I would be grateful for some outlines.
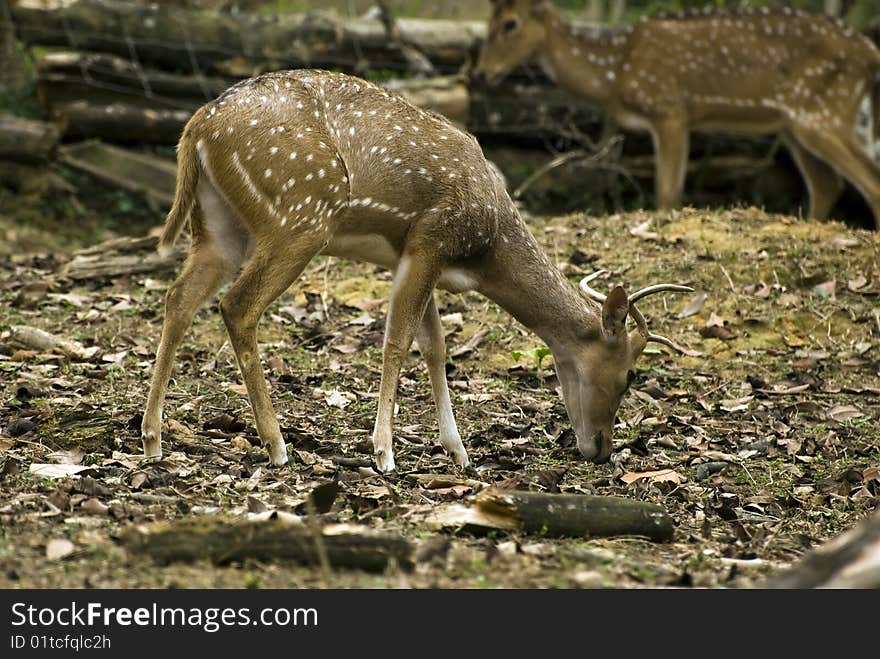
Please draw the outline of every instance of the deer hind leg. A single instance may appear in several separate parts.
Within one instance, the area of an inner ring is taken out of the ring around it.
[[[271,465],[281,466],[289,461],[265,377],[257,344],[257,324],[267,306],[287,289],[324,245],[323,238],[312,234],[302,234],[295,237],[292,245],[287,247],[277,244],[258,245],[220,303],[220,308],[248,395],[259,437],[268,451]]]
[[[810,127],[799,127],[792,130],[797,141],[817,157],[825,161],[858,189],[865,198],[872,211],[876,227],[880,230],[880,168],[859,147],[854,138],[837,135]]]
[[[176,351],[198,308],[219,289],[225,279],[239,267],[242,253],[224,248],[224,241],[239,231],[233,213],[220,198],[200,182],[200,202],[195,204],[191,213],[192,241],[189,255],[178,278],[168,289],[163,327],[142,424],[142,441],[145,457],[161,457],[161,430],[163,405]]]
[[[383,349],[383,363],[377,415],[373,435],[374,454],[377,466],[381,472],[391,472],[395,466],[392,447],[392,425],[400,370],[424,315],[435,285],[439,278],[441,269],[430,250],[407,250],[401,259],[394,275],[387,318]]]
[[[445,363],[446,347],[440,318],[433,295],[431,294],[421,321],[417,338],[420,351],[427,364],[433,395],[438,417],[440,442],[443,447],[452,457],[455,464],[462,467],[467,467],[470,462],[458,431],[451,404],[446,376]]]
[[[654,125],[652,133],[655,155],[655,202],[658,210],[668,210],[679,207],[687,168],[689,146],[689,136],[686,126],[679,120],[665,120]]]
[[[840,175],[829,165],[806,149],[793,137],[786,135],[785,142],[791,153],[804,179],[808,191],[810,203],[808,217],[819,220],[827,219],[834,205],[844,190],[844,182]]]

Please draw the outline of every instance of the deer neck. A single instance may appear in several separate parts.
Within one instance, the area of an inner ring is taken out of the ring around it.
[[[622,62],[628,33],[622,32],[615,34],[601,32],[602,28],[598,26],[595,31],[579,30],[571,23],[562,18],[558,13],[552,12],[545,20],[546,38],[538,53],[539,61],[547,74],[561,87],[575,94],[584,96],[598,103],[607,102],[613,95],[619,67]]]
[[[598,334],[598,316],[593,303],[585,299],[576,286],[567,280],[549,260],[516,211],[512,211],[500,220],[497,240],[484,263],[479,290],[540,337],[557,356],[566,352],[583,337]]]

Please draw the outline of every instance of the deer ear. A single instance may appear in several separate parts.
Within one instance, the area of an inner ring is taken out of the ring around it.
[[[603,303],[602,312],[602,329],[607,340],[617,340],[621,337],[626,335],[625,325],[629,309],[628,295],[621,286],[617,286],[612,290]]]

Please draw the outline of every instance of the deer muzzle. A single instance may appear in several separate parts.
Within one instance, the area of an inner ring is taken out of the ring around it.
[[[606,434],[600,430],[587,440],[583,440],[578,436],[578,449],[585,459],[596,464],[607,462],[612,452],[613,445],[610,433]]]

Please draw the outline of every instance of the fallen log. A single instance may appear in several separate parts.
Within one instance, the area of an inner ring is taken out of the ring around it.
[[[177,167],[174,161],[143,153],[112,146],[96,140],[91,140],[60,147],[60,158],[65,164],[86,172],[101,180],[134,193],[142,194],[148,203],[164,211],[170,208],[174,195]]]
[[[880,513],[875,513],[853,528],[810,552],[799,562],[785,571],[769,579],[762,587],[777,588],[821,588],[850,589],[855,588],[876,589],[880,588]]]
[[[143,107],[146,99],[132,96],[127,92],[114,93],[107,90],[90,95],[91,84],[84,81],[66,86],[61,95],[56,95],[50,86],[44,89],[41,97],[48,113],[58,117],[64,127],[65,137],[80,139],[95,138],[110,142],[125,144],[139,143],[172,145],[177,143],[184,125],[191,115],[190,110],[170,109],[161,105],[176,105],[176,102],[158,101],[157,107]],[[461,125],[467,124],[469,113],[469,97],[466,85],[451,78],[441,78],[416,81],[393,85],[394,89],[416,105],[442,114]],[[193,97],[194,108],[204,102]],[[95,103],[103,99],[111,104],[99,105]]]
[[[25,43],[113,53],[125,57],[136,56],[141,64],[194,73],[220,71],[224,60],[240,58],[272,68],[336,68],[359,73],[368,69],[413,70],[414,59],[406,47],[413,48],[426,57],[437,70],[452,72],[461,67],[485,31],[484,22],[435,19],[398,19],[400,42],[389,42],[382,22],[376,18],[341,18],[333,12],[317,11],[301,14],[222,13],[210,10],[186,9],[167,4],[106,3],[99,0],[20,0],[12,10],[19,39]]]
[[[59,139],[60,132],[57,126],[45,122],[26,119],[5,113],[0,113],[0,160],[10,160],[26,163],[40,163],[50,160],[54,155]]]
[[[167,256],[160,256],[156,250],[158,242],[157,237],[136,238],[121,238],[105,242],[74,253],[73,257],[60,272],[61,276],[76,280],[110,279],[116,277],[150,273],[173,273],[179,264],[180,258],[186,247],[187,240],[181,240]]]
[[[212,517],[207,519],[192,519],[129,528],[120,535],[123,545],[135,553],[146,555],[161,564],[183,561],[207,560],[219,565],[250,559],[269,561],[278,560],[289,560],[308,565],[319,565],[325,560],[331,567],[360,569],[379,573],[393,563],[405,569],[412,568],[412,549],[407,541],[398,536],[378,534],[368,527],[349,525],[334,525],[312,530],[305,525],[289,523],[277,518],[253,522],[227,518]]]
[[[141,108],[124,104],[115,104],[106,106],[94,105],[85,101],[77,101],[64,106],[61,111],[65,136],[79,139],[99,138],[118,143],[127,143],[177,144],[184,125],[192,114],[184,110],[176,110]]]
[[[493,487],[485,490],[473,497],[468,504],[453,504],[438,507],[428,512],[423,521],[430,529],[458,529],[484,533],[490,530],[498,530],[550,537],[604,537],[625,535],[645,537],[653,541],[664,542],[671,540],[673,533],[672,520],[661,506],[619,497],[545,493],[498,489]]]
[[[131,59],[100,53],[66,52],[50,52],[37,59],[35,63],[38,94],[47,113],[51,115],[55,109],[77,100],[87,100],[94,105],[121,103],[137,106],[164,109],[181,109],[193,111],[205,102],[214,98],[241,78],[233,77],[201,76],[171,73],[137,66]]]

